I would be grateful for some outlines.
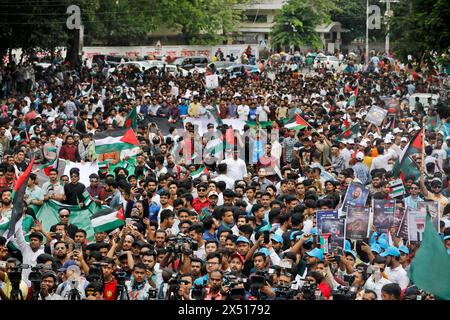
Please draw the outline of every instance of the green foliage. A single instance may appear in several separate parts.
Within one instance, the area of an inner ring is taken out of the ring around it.
[[[230,34],[235,31],[239,21],[241,20],[241,11],[235,6],[249,1],[229,0],[159,0],[156,5],[157,11],[160,16],[161,22],[170,29],[182,33],[186,43],[191,44],[216,44],[225,41]]]
[[[330,22],[330,12],[337,9],[331,0],[289,0],[275,17],[274,20],[275,24],[272,31],[272,41],[275,46],[292,46],[299,47],[302,45],[307,45],[317,47],[321,47],[321,40],[315,29],[319,24]]]
[[[439,56],[449,50],[450,46],[450,25],[447,18],[450,17],[450,8],[448,0],[410,0],[398,3],[394,8],[394,15],[391,19],[391,38],[394,42],[395,52],[400,59],[406,61],[409,54],[417,61],[430,63],[434,60],[432,56]]]

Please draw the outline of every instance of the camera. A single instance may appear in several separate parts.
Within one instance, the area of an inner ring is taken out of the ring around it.
[[[317,284],[306,281],[300,290],[300,294],[301,293],[304,300],[316,300],[316,298],[315,293],[318,288],[317,289]]]
[[[108,265],[104,263],[95,263],[90,267],[88,276],[85,278],[90,282],[97,282],[103,285],[103,272],[101,268],[103,266]]]
[[[357,291],[357,287],[353,286],[352,287],[344,286],[338,286],[338,287],[332,290],[333,301],[334,300],[355,300]]]
[[[200,284],[194,284],[191,291],[191,295],[192,299],[197,300],[203,300],[205,296],[206,292],[206,290],[203,284],[199,285]]]
[[[148,291],[148,300],[156,300],[157,298],[157,289],[153,288],[150,288]]]
[[[257,271],[249,277],[248,281],[252,289],[261,289],[266,283],[267,282],[271,283],[271,276],[268,272],[264,271]]]
[[[197,242],[192,240],[192,238],[184,236],[173,236],[168,238],[168,249],[171,253],[178,254],[182,253],[186,255],[191,255],[193,251],[199,250],[198,249],[198,244]],[[189,245],[190,249],[188,249],[184,246],[187,242]]]
[[[229,294],[228,292],[229,297],[233,300],[239,300],[244,299],[246,295],[245,284],[247,284],[247,279],[239,278],[232,274],[228,274],[224,276],[224,279],[225,285],[229,287],[230,289]]]
[[[117,285],[125,286],[123,285],[125,285],[126,277],[127,276],[126,272],[122,271],[117,271],[116,273]]]
[[[299,291],[295,290],[292,286],[287,286],[279,285],[277,288],[276,294],[276,298],[280,300],[290,300],[294,299],[298,292]]]

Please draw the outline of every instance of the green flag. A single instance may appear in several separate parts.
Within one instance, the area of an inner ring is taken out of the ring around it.
[[[440,299],[450,300],[450,258],[441,239],[434,226],[429,213],[427,213],[425,228],[423,235],[423,241],[414,258],[411,263],[408,275],[410,279],[418,288],[430,293],[431,293]]]
[[[360,127],[359,123],[357,123],[353,125],[348,129],[343,132],[337,137],[336,138],[337,141],[340,141],[345,139],[356,138],[359,132],[360,128]]]

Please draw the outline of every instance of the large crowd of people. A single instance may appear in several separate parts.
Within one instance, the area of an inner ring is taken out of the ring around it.
[[[205,74],[194,72],[185,77],[156,67],[145,71],[132,67],[113,70],[105,62],[82,64],[73,69],[60,64],[42,71],[27,63],[10,62],[0,68],[0,153],[1,226],[6,231],[13,208],[13,189],[33,158],[35,166],[27,181],[22,224],[12,238],[0,237],[0,299],[72,300],[275,300],[279,299],[322,300],[387,300],[440,298],[414,285],[407,272],[421,244],[394,229],[381,232],[371,225],[363,239],[342,239],[342,245],[329,249],[318,226],[317,210],[341,210],[349,185],[358,185],[369,193],[362,206],[372,208],[374,200],[395,200],[396,206],[415,209],[420,201],[439,202],[439,232],[443,246],[450,253],[450,166],[450,129],[449,94],[425,101],[409,99],[415,93],[430,93],[435,82],[420,69],[381,54],[373,56],[368,65],[347,62],[342,54],[337,54],[343,67],[336,70],[325,63],[312,64],[311,53],[273,56],[266,60],[254,60],[259,72],[251,72],[243,66],[238,74],[220,73],[218,88],[206,88]],[[85,198],[93,199],[93,206],[105,206],[123,214],[121,226],[97,231],[91,237],[74,215],[75,208],[86,207]],[[124,127],[133,111],[137,116],[136,126],[132,125],[139,144],[133,149],[98,154],[95,143],[97,134],[108,130],[112,133]],[[395,168],[420,132],[423,136],[424,147],[411,156],[411,166],[417,166],[419,175],[410,175]],[[89,186],[79,182],[87,173],[75,168],[65,175],[55,164],[61,162],[110,164],[89,175]],[[57,204],[58,222],[48,228],[41,208],[50,202]],[[387,111],[378,125],[365,119],[374,105]],[[401,176],[404,189],[400,195],[393,194],[392,183]],[[243,128],[232,128],[227,120],[242,120]],[[207,75],[214,75],[218,68],[212,64],[206,70]],[[208,144],[217,139],[221,143],[211,151]],[[206,130],[199,131],[198,121],[207,123]]]

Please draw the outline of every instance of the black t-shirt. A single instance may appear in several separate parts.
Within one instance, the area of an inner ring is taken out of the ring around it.
[[[78,182],[78,183],[75,184],[71,183],[65,185],[64,187],[64,191],[66,196],[66,200],[65,203],[71,205],[78,205],[78,204],[83,202],[84,201],[83,197],[83,193],[85,189],[85,188],[84,184]]]

